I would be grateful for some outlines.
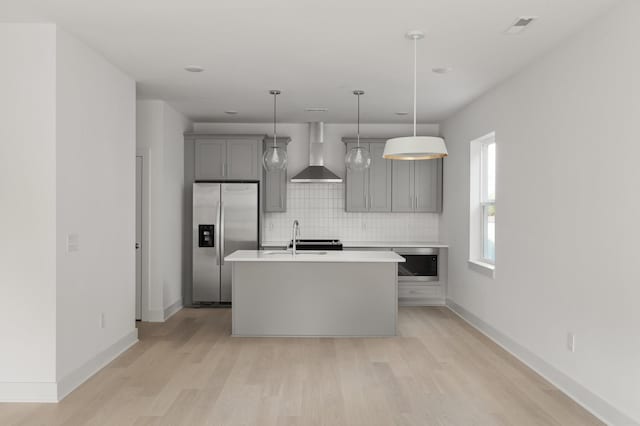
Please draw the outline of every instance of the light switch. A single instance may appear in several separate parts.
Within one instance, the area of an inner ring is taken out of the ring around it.
[[[69,253],[74,252],[78,252],[80,249],[79,239],[79,235],[77,234],[68,234],[67,239],[67,252]]]

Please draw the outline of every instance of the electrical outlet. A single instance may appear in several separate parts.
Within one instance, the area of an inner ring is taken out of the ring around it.
[[[101,311],[99,321],[100,328],[105,328],[105,313]]]
[[[568,332],[567,337],[567,348],[571,353],[575,352],[575,334],[572,332]]]

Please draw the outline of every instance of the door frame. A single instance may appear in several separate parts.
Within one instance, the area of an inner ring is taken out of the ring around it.
[[[143,149],[136,149],[136,157],[142,157],[142,206],[141,219],[142,235],[141,248],[142,252],[141,257],[141,321],[149,321],[150,316],[149,313],[148,296],[149,292],[149,227],[150,223],[149,216],[149,153],[149,149],[145,148]],[[134,305],[135,303],[135,291],[134,293]]]

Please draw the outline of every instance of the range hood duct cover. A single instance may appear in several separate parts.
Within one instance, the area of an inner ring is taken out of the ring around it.
[[[324,122],[313,122],[309,124],[309,166],[295,176],[291,180],[292,183],[339,183],[343,181],[340,177],[324,166]]]

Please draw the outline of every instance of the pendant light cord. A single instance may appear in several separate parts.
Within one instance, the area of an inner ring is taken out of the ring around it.
[[[274,131],[273,130],[274,135],[274,148],[277,148],[277,143],[276,124],[276,119],[277,97],[277,93],[275,93],[273,94],[274,98],[274,111],[273,115],[274,119],[274,127],[273,125]]]
[[[360,94],[357,94],[357,143],[358,149],[360,146]]]
[[[413,136],[416,137],[416,131],[417,97],[417,42],[418,38],[414,36],[414,86],[413,109]]]

